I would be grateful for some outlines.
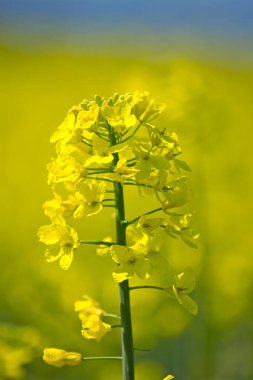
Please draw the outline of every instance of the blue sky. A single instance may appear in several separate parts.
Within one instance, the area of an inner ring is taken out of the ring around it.
[[[56,43],[60,46],[80,48],[79,49],[101,46],[107,47],[127,44],[128,48],[146,46],[157,46],[161,49],[165,46],[175,47],[181,45],[184,50],[192,40],[201,49],[208,45],[210,49],[216,48],[220,49],[225,48],[235,51],[245,46],[247,50],[253,50],[253,0],[116,0],[0,0],[0,32],[2,41],[10,41],[21,46],[33,45],[36,40],[36,46],[45,44]]]

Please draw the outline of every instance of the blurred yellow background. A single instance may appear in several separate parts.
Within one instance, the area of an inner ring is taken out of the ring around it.
[[[192,169],[191,179],[193,191],[196,222],[201,234],[200,250],[194,251],[175,240],[168,245],[168,256],[174,270],[189,265],[193,266],[197,279],[197,288],[193,294],[201,309],[197,317],[192,317],[176,303],[158,292],[150,290],[132,293],[132,305],[135,346],[151,352],[136,351],[137,380],[158,380],[169,373],[182,380],[219,380],[232,379],[249,380],[253,378],[252,259],[252,190],[253,182],[251,167],[253,110],[253,67],[240,68],[227,64],[209,63],[204,60],[165,58],[159,60],[103,54],[50,53],[20,50],[3,45],[0,49],[1,85],[1,191],[1,207],[0,346],[0,379],[17,378],[21,376],[19,364],[25,363],[24,379],[117,380],[121,378],[120,363],[86,364],[74,368],[52,368],[41,361],[41,353],[44,346],[60,347],[72,351],[79,351],[86,355],[118,354],[120,349],[119,332],[114,330],[99,343],[84,340],[80,333],[80,323],[73,309],[73,303],[84,294],[92,295],[109,312],[118,312],[118,288],[111,278],[110,261],[96,256],[94,247],[81,247],[69,271],[63,272],[57,264],[47,264],[44,257],[44,248],[37,241],[38,226],[49,223],[41,208],[42,203],[52,196],[46,182],[46,164],[55,153],[49,143],[49,136],[62,121],[68,109],[85,98],[90,99],[96,94],[109,96],[116,92],[149,91],[156,101],[165,103],[169,106],[157,122],[178,134],[184,158]],[[106,210],[92,221],[84,222],[82,239],[103,238],[114,228],[112,215]],[[138,193],[131,189],[127,196],[127,214],[134,217],[139,206],[141,211],[150,210],[150,199],[139,201]],[[148,282],[159,284],[159,278],[154,278]]]

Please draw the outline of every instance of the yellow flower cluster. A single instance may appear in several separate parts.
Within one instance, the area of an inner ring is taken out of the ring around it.
[[[122,95],[116,94],[108,99],[97,96],[91,101],[85,100],[70,109],[64,121],[52,135],[50,141],[55,144],[57,156],[48,165],[48,182],[53,192],[53,198],[43,204],[44,212],[51,219],[51,224],[41,227],[39,231],[39,240],[47,246],[46,257],[49,262],[59,259],[60,266],[64,269],[68,269],[73,259],[73,254],[79,244],[77,233],[67,224],[66,219],[70,217],[78,220],[95,215],[105,207],[114,207],[115,203],[113,185],[116,181],[124,185],[138,186],[140,190],[154,194],[158,200],[163,218],[142,217],[136,222],[137,228],[141,229],[143,233],[152,238],[161,228],[168,235],[181,240],[192,247],[196,247],[198,235],[190,226],[191,214],[180,209],[190,200],[191,196],[185,173],[190,170],[187,164],[178,158],[181,152],[176,133],[169,133],[165,127],[158,127],[153,124],[154,119],[166,108],[164,104],[156,104],[149,94],[136,92]],[[138,248],[130,246],[126,248],[118,246],[112,247],[110,253],[117,266],[113,276],[119,282],[136,274],[142,278],[148,278],[154,267],[149,249],[143,248],[141,243]]]
[[[104,312],[100,307],[98,303],[94,301],[90,296],[84,295],[83,300],[79,300],[75,302],[74,306],[74,310],[79,313],[78,315],[82,323],[82,336],[88,339],[93,339],[99,342],[104,335],[111,330],[111,325],[104,323],[101,319],[104,313]]]
[[[166,107],[162,104],[155,104],[149,93],[137,93],[120,95],[116,93],[110,99],[97,96],[91,101],[85,100],[70,109],[65,119],[53,134],[50,141],[55,144],[56,155],[48,165],[48,182],[54,197],[43,204],[44,213],[50,218],[51,223],[40,227],[38,232],[39,240],[46,245],[46,258],[49,263],[58,260],[60,267],[66,270],[70,267],[75,252],[80,244],[98,244],[97,254],[101,256],[109,255],[115,264],[113,278],[118,284],[135,276],[147,280],[155,270],[161,274],[167,272],[168,262],[162,254],[164,241],[169,237],[178,238],[193,248],[197,247],[198,234],[191,227],[192,214],[185,206],[191,198],[191,193],[185,173],[190,171],[188,165],[178,157],[181,153],[177,135],[168,131],[166,127],[157,127],[153,122]],[[67,217],[76,220],[92,217],[102,211],[106,206],[116,209],[117,233],[116,243],[110,238],[93,241],[80,240],[76,231],[67,222]],[[74,307],[82,323],[82,336],[99,342],[104,335],[115,327],[124,327],[122,318],[122,325],[111,325],[102,321],[102,317],[110,316],[119,317],[105,312],[98,303],[85,294],[82,300],[76,301]],[[122,188],[126,186],[137,186],[141,193],[154,195],[159,207],[131,220],[124,220],[124,200]],[[167,288],[151,286],[167,293],[193,314],[197,314],[198,308],[194,300],[188,295],[195,287],[195,281],[190,267],[183,272],[175,275],[173,283]],[[44,359],[47,363],[59,367],[79,364],[82,359],[80,354],[54,348],[47,348],[44,352]],[[164,380],[174,379],[173,375],[168,375]]]

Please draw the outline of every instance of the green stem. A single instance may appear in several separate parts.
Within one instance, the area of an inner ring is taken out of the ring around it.
[[[142,187],[146,187],[154,189],[154,187],[150,185],[146,184],[138,183],[140,182],[124,182],[124,185],[137,186]]]
[[[149,215],[160,211],[162,210],[161,206],[160,208],[155,209],[145,213],[140,216],[133,219],[129,221],[124,221],[125,224],[129,225],[135,223],[137,221],[143,216]]]
[[[92,357],[83,357],[82,359],[83,361],[90,360],[122,360],[122,357],[120,356],[101,356],[97,357],[96,356]]]
[[[120,300],[120,308],[122,328],[122,336],[121,340],[123,361],[122,364],[123,380],[135,380],[134,371],[134,349],[133,345],[132,324],[131,319],[130,296],[129,290],[128,279],[119,284]],[[120,182],[115,182],[114,186],[116,202],[116,228],[117,244],[126,246],[126,236],[125,232],[126,226],[122,223],[125,219],[124,203],[123,188]],[[119,156],[116,152],[114,155],[114,165],[116,165],[119,160]],[[116,145],[116,140],[113,132],[111,138],[112,145]]]
[[[101,241],[81,241],[83,240],[79,241],[80,244],[93,245],[103,245],[108,246],[117,245],[118,243],[111,242]]]
[[[87,167],[87,170],[96,171],[108,171],[108,168],[105,169],[104,167],[104,169],[100,167],[98,168]]]
[[[88,175],[92,175],[97,174],[95,175],[100,174],[108,174],[112,172],[108,171],[100,170],[102,171],[95,170],[97,171],[88,172]]]
[[[103,316],[108,317],[119,319],[121,319],[121,317],[120,316],[115,314],[109,313],[104,312],[103,315]]]
[[[140,286],[130,287],[129,290],[143,289],[147,288],[145,289],[155,289],[164,291],[164,288],[156,286],[150,286],[146,285],[148,286]]]
[[[140,128],[142,124],[141,121],[139,124],[131,134],[127,136],[128,137],[124,139],[123,138],[122,143],[125,142],[135,135],[136,133]],[[122,137],[123,136],[127,133],[123,133]]]

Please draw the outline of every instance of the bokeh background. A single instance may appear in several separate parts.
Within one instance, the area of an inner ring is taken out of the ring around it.
[[[46,164],[54,153],[48,137],[62,121],[69,107],[95,95],[109,96],[115,92],[142,91],[148,90],[158,101],[168,103],[168,108],[158,122],[179,135],[185,159],[192,168],[191,182],[194,193],[195,219],[201,234],[200,250],[194,251],[178,242],[169,242],[168,256],[174,270],[190,265],[194,268],[198,283],[194,296],[200,307],[199,315],[193,318],[177,304],[156,291],[136,291],[132,297],[135,346],[151,352],[136,352],[137,380],[158,380],[169,373],[182,380],[249,380],[253,378],[253,338],[252,199],[253,181],[251,168],[253,108],[253,3],[249,0],[179,0],[175,1],[117,0],[0,0],[0,38],[1,164],[0,347],[0,379],[29,379],[121,380],[121,371],[119,363],[89,363],[73,368],[54,368],[44,364],[40,356],[44,346],[53,346],[81,352],[85,355],[117,354],[119,350],[119,332],[115,330],[99,343],[84,340],[80,334],[80,323],[73,310],[73,303],[84,294],[91,294],[107,311],[118,312],[118,290],[111,278],[109,261],[97,257],[93,248],[82,247],[69,271],[64,272],[55,264],[46,264],[43,249],[37,241],[37,227],[48,222],[42,211],[41,204],[51,196],[46,180]],[[111,213],[104,212],[83,226],[83,238],[104,237],[114,228]],[[138,203],[138,193],[128,193],[128,216],[135,217]],[[150,201],[141,200],[141,211],[150,208]],[[150,281],[159,285],[159,278]]]

